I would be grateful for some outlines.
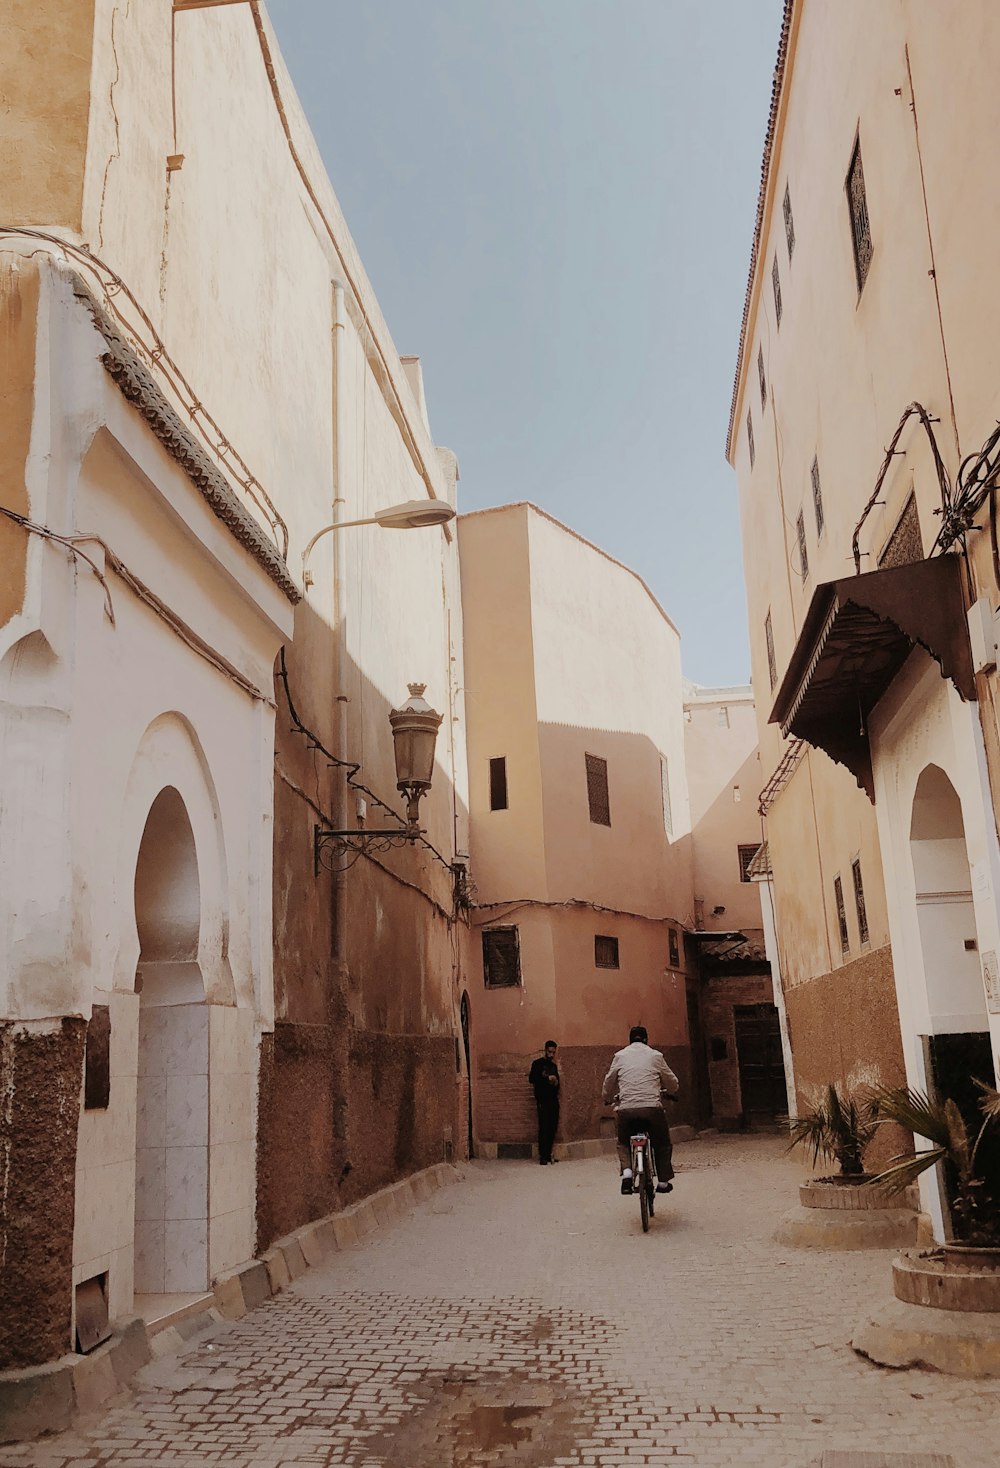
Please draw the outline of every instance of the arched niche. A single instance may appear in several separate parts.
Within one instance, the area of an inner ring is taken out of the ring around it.
[[[176,787],[166,786],[154,797],[145,822],[136,860],[133,886],[135,926],[140,945],[134,985],[139,995],[138,1057],[136,1091],[136,1148],[134,1286],[136,1296],[183,1295],[206,1290],[209,1279],[208,1170],[209,1162],[209,1014],[200,967],[201,890],[195,838],[185,802]]]
[[[910,842],[916,906],[931,1029],[942,1032],[986,1029],[988,1024],[978,948],[971,874],[960,798],[947,773],[937,765],[930,764],[919,774],[911,809]]]

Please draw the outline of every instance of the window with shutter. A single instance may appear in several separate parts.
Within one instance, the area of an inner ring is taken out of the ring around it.
[[[847,954],[849,950],[849,936],[846,919],[846,912],[842,881],[839,873],[834,879],[834,892],[842,953]]]
[[[740,877],[741,883],[750,883],[748,872],[750,865],[759,848],[759,844],[739,844],[738,849],[738,854]]]
[[[661,797],[664,829],[667,836],[671,838],[673,834],[672,817],[672,807],[671,802],[668,761],[666,756],[660,755],[661,779]]]
[[[521,984],[518,930],[516,925],[485,929],[482,934],[484,979],[486,988],[515,987]]]
[[[587,788],[590,822],[611,827],[608,784],[607,761],[601,757],[585,754]]]
[[[808,577],[809,567],[804,518],[804,513],[800,511],[797,520],[797,535],[800,565],[800,573],[803,580]]]
[[[771,690],[775,688],[777,681],[776,659],[771,614],[769,609],[765,622],[765,632],[770,684]]]
[[[818,462],[818,456],[813,459],[811,470],[811,480],[817,535],[822,536],[825,522]]]
[[[873,250],[873,246],[860,147],[860,137],[856,141],[846,182],[846,189],[849,208],[853,250],[858,290],[862,291],[869,271]]]
[[[759,380],[759,384],[762,410],[766,406],[767,394],[767,388],[762,347],[760,346],[757,360]]]
[[[795,236],[789,185],[786,185],[783,201],[783,212],[789,261],[792,257],[795,241]]]
[[[746,423],[748,448],[751,470],[754,466],[755,460],[755,450],[751,411],[748,408]]]
[[[869,933],[861,869],[860,858],[855,858],[852,863],[852,873],[860,942],[863,946],[869,942]]]
[[[599,968],[616,969],[620,968],[619,959],[619,941],[617,937],[601,935],[595,935],[595,966]]]
[[[776,253],[773,259],[772,274],[772,285],[774,298],[776,318],[776,324],[780,327],[782,312],[782,301],[779,269]]]

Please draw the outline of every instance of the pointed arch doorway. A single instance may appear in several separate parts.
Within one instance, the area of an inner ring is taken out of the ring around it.
[[[136,862],[134,890],[136,924],[140,947],[135,981],[140,1003],[137,1075],[134,1292],[139,1297],[201,1293],[208,1289],[209,1014],[198,956],[201,916],[201,893],[195,840],[185,803],[177,789],[166,785],[150,806]]]

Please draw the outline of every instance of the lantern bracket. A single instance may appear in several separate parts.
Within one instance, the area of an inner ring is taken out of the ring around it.
[[[318,823],[314,827],[314,872],[317,877],[322,869],[334,873],[347,871],[361,856],[406,847],[425,834],[416,822],[390,830],[370,830],[362,828],[350,830],[335,830],[323,828]]]

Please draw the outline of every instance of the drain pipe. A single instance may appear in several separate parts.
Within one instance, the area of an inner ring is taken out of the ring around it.
[[[344,470],[344,409],[346,310],[343,284],[334,281],[332,364],[332,476],[333,484],[332,523],[337,526],[345,519]],[[346,599],[346,540],[334,530],[332,537],[334,554],[334,621],[336,641],[336,726],[335,749],[338,758],[346,761],[348,741],[348,665]],[[346,874],[338,871],[334,876],[333,955],[343,977],[346,972]],[[339,827],[347,828],[348,787],[345,780],[334,804]]]

